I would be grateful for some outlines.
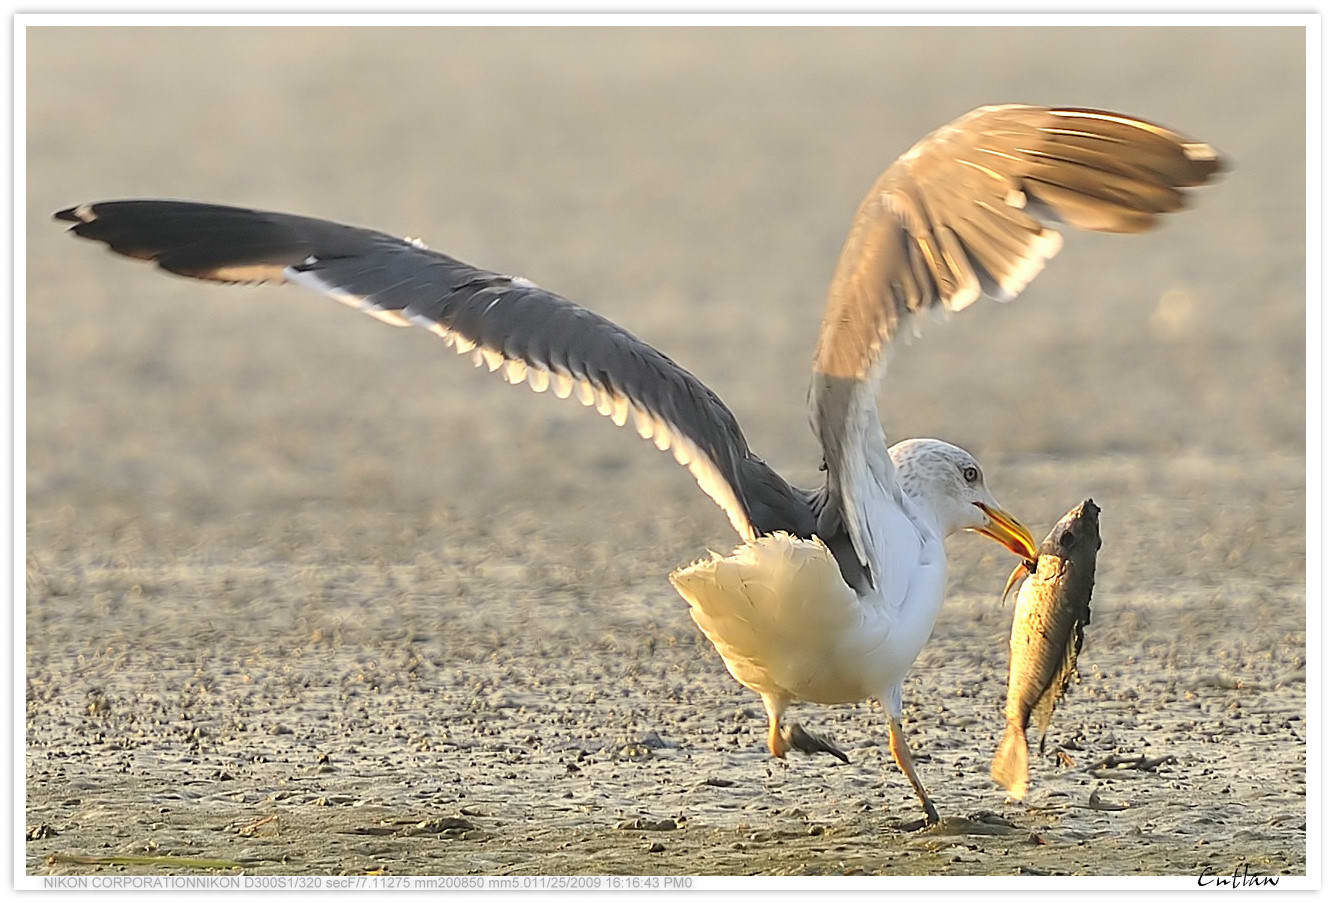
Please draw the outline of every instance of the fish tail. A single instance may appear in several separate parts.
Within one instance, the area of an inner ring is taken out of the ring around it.
[[[1012,798],[1020,800],[1025,796],[1027,788],[1028,766],[1028,749],[1025,731],[1016,723],[1010,721],[1002,738],[992,763],[991,775],[994,780],[1006,789]]]

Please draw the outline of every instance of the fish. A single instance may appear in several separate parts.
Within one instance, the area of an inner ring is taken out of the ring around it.
[[[1040,732],[1040,749],[1043,754],[1046,734],[1056,703],[1061,699],[1076,669],[1077,658],[1083,644],[1084,627],[1091,622],[1090,608],[1097,554],[1101,546],[1098,506],[1089,498],[1064,515],[1041,543],[1033,571],[1024,562],[1013,571],[1005,588],[1004,598],[1025,575],[1016,601],[1010,639],[1009,677],[1005,710],[1006,727],[992,763],[991,777],[1015,799],[1023,799],[1028,788],[1028,725],[1033,721]]]

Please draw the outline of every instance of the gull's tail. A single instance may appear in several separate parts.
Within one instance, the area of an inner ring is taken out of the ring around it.
[[[759,693],[788,697],[796,686],[802,699],[819,702],[823,699],[809,695],[811,674],[827,676],[838,671],[835,653],[854,660],[855,648],[847,648],[847,641],[864,615],[857,595],[843,580],[836,559],[821,541],[800,539],[785,533],[774,533],[740,546],[725,557],[717,554],[672,572],[669,580],[690,606],[691,616],[719,652],[731,674],[741,683]]]

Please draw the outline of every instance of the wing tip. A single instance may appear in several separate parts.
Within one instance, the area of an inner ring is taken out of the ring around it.
[[[1181,142],[1182,151],[1190,162],[1194,164],[1198,172],[1196,185],[1201,185],[1206,183],[1214,176],[1231,171],[1234,167],[1230,158],[1223,154],[1207,143],[1195,141]]]
[[[85,203],[59,210],[53,214],[53,218],[60,221],[66,221],[81,224],[92,222],[97,218],[93,205]]]
[[[943,306],[947,311],[955,313],[965,309],[977,301],[982,295],[979,279],[974,272],[968,272],[952,292],[943,297]]]

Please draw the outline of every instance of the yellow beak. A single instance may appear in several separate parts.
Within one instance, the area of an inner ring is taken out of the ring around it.
[[[980,502],[974,502],[989,518],[989,523],[974,530],[995,540],[1027,561],[1035,563],[1038,552],[1037,545],[1028,528],[1002,509],[994,508]]]

